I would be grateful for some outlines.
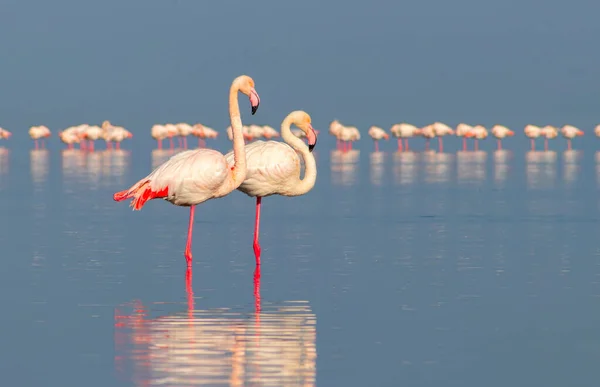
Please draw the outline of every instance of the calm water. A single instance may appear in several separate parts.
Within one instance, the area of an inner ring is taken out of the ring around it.
[[[3,268],[0,272],[1,327],[0,384],[14,386],[60,385],[89,387],[166,385],[365,386],[594,386],[600,375],[596,362],[600,354],[600,253],[598,220],[600,169],[592,142],[578,144],[585,150],[565,152],[563,141],[552,142],[553,152],[527,152],[528,142],[520,136],[504,144],[508,151],[496,152],[490,140],[477,152],[457,152],[459,141],[448,141],[445,154],[422,153],[422,141],[415,141],[415,153],[393,153],[393,144],[382,144],[383,153],[373,153],[371,141],[362,140],[358,150],[343,154],[332,150],[333,141],[322,134],[316,152],[319,174],[316,187],[307,196],[295,198],[268,197],[263,201],[262,232],[263,263],[258,283],[251,249],[254,201],[239,192],[197,207],[195,230],[193,275],[187,288],[183,252],[188,212],[162,201],[149,202],[141,212],[132,212],[126,204],[112,202],[112,193],[130,186],[170,154],[152,150],[150,140],[135,139],[122,151],[86,153],[61,150],[55,138],[46,150],[32,151],[27,141],[8,143],[0,151],[0,238]],[[229,143],[222,139],[208,144],[227,152]]]

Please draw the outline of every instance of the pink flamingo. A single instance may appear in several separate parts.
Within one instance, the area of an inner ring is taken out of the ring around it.
[[[255,83],[251,77],[243,75],[236,78],[231,84],[229,99],[229,111],[231,123],[233,130],[233,165],[229,166],[223,154],[211,149],[200,149],[184,151],[173,156],[147,176],[128,189],[115,193],[112,198],[116,201],[121,201],[132,198],[131,206],[135,210],[140,210],[148,200],[162,198],[177,206],[190,207],[189,223],[186,246],[184,255],[186,259],[188,267],[192,264],[191,245],[195,206],[208,200],[225,196],[240,186],[245,180],[247,171],[246,166],[246,156],[238,100],[238,90],[247,95],[250,101],[253,116],[260,105],[260,99],[254,87]]]
[[[314,186],[317,174],[316,163],[312,151],[316,145],[317,139],[315,132],[311,124],[311,118],[305,111],[294,111],[285,118],[281,125],[281,135],[285,143],[274,141],[258,141],[245,146],[248,169],[245,181],[237,189],[252,197],[256,197],[256,211],[253,246],[257,265],[260,265],[260,256],[261,250],[259,242],[260,210],[262,197],[278,194],[284,196],[300,196],[310,191]],[[300,139],[292,134],[290,128],[291,124],[295,124],[306,134],[308,141],[308,146]],[[300,161],[296,150],[301,154],[305,165],[304,179],[300,179]],[[229,164],[234,165],[235,153],[230,152],[225,156]]]
[[[369,130],[368,129],[368,133],[374,141],[375,145],[375,152],[379,152],[379,150],[378,141],[382,139],[388,140],[389,139],[389,135],[381,128],[376,126],[371,126]]]

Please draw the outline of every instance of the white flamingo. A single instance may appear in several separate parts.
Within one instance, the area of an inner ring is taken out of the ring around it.
[[[192,263],[192,257],[191,248],[195,206],[208,200],[225,196],[237,188],[244,182],[247,173],[245,148],[241,131],[242,127],[238,101],[238,91],[242,92],[249,97],[253,115],[261,102],[254,86],[254,80],[248,76],[243,75],[236,78],[231,84],[229,99],[229,111],[231,123],[233,130],[233,147],[234,161],[232,167],[228,164],[224,155],[217,151],[210,149],[200,149],[184,151],[173,156],[147,176],[139,181],[128,189],[115,193],[113,197],[115,201],[121,201],[132,198],[131,206],[136,210],[140,210],[146,201],[160,198],[178,206],[190,207],[190,213],[186,247],[184,254],[189,268]]]
[[[311,118],[305,111],[294,111],[285,118],[281,126],[281,135],[285,143],[274,141],[257,141],[245,146],[247,163],[247,174],[245,180],[237,189],[252,197],[256,197],[256,210],[253,247],[256,259],[256,264],[260,266],[260,256],[261,250],[259,242],[259,234],[261,199],[270,195],[297,196],[305,194],[314,187],[317,173],[316,164],[312,151],[316,144],[317,136],[311,124]],[[297,137],[292,134],[290,128],[291,124],[294,124],[304,131],[308,140],[308,146]],[[300,179],[300,161],[297,151],[301,154],[305,167],[304,179]],[[234,153],[230,152],[225,156],[230,166],[234,165],[235,157]]]

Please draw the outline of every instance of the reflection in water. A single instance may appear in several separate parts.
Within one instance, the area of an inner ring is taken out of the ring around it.
[[[494,181],[499,184],[503,184],[506,181],[509,169],[508,162],[512,157],[512,152],[508,150],[496,150],[494,153]]]
[[[579,162],[583,151],[577,150],[566,150],[563,154],[564,165],[563,166],[563,178],[566,184],[571,184],[576,181],[578,173],[580,169]]]
[[[526,154],[526,175],[528,188],[535,189],[554,188],[556,177],[556,163],[557,155],[555,151],[528,151]]]
[[[359,160],[360,152],[359,150],[351,150],[344,152],[337,150],[333,150],[330,155],[331,159],[332,182],[336,185],[340,185],[351,186],[357,182],[357,164]]]
[[[9,167],[9,158],[10,152],[8,149],[0,147],[0,188],[5,188],[7,179],[4,175],[8,175]]]
[[[255,287],[256,313],[245,315],[227,308],[208,310],[195,310],[191,286],[188,279],[188,311],[151,319],[147,318],[149,311],[139,302],[134,303],[132,313],[127,316],[121,315],[119,311],[115,310],[115,365],[120,373],[131,373],[135,385],[218,385],[241,386],[245,385],[270,386],[314,386],[316,367],[316,318],[306,301],[288,302],[278,306],[273,305],[260,307],[259,281],[261,273],[255,274]]]
[[[98,189],[100,185],[107,186],[112,186],[116,184],[123,184],[125,175],[130,164],[130,151],[121,149],[112,149],[90,152],[83,151],[76,149],[66,149],[62,151],[62,165],[63,177],[65,181],[83,184],[93,190]]]
[[[383,182],[385,152],[372,152],[370,155],[370,179],[372,184],[377,185],[381,185]]]
[[[447,153],[441,153],[433,151],[428,151],[423,153],[423,156],[425,164],[425,181],[428,183],[442,183],[450,181],[450,167],[452,160],[453,162],[454,155]]]
[[[152,169],[154,169],[166,161],[173,155],[178,152],[176,150],[162,149],[153,149],[152,152],[151,156],[152,164]]]
[[[417,161],[418,155],[414,152],[408,151],[406,152],[395,152],[393,155],[393,159],[394,163],[393,168],[394,183],[397,185],[407,185],[412,184],[415,182],[417,171]]]
[[[46,181],[49,169],[49,151],[46,149],[31,149],[30,152],[30,168],[32,179],[35,184],[40,184]]]
[[[486,165],[487,153],[484,151],[457,151],[457,175],[458,181],[462,183],[469,182],[483,182],[486,177]]]

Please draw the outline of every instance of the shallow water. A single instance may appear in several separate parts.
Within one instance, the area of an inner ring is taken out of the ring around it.
[[[522,146],[511,150],[455,151],[451,144],[449,153],[417,152],[371,152],[371,141],[361,142],[361,149],[343,153],[331,150],[332,142],[320,140],[316,153],[319,175],[316,187],[306,196],[294,198],[268,197],[263,200],[261,234],[263,255],[259,282],[251,249],[254,201],[239,192],[199,206],[196,212],[193,277],[187,281],[183,253],[188,212],[162,201],[149,202],[140,213],[112,200],[112,193],[128,187],[172,154],[140,145],[133,150],[84,152],[60,150],[55,143],[46,150],[0,148],[0,239],[4,267],[0,274],[0,297],[3,307],[0,370],[3,385],[34,386],[58,383],[62,386],[230,385],[301,386],[532,386],[593,385],[598,377],[600,302],[600,248],[597,241],[600,175],[600,159],[594,150],[529,152]],[[217,148],[227,151],[227,142],[219,140]]]

